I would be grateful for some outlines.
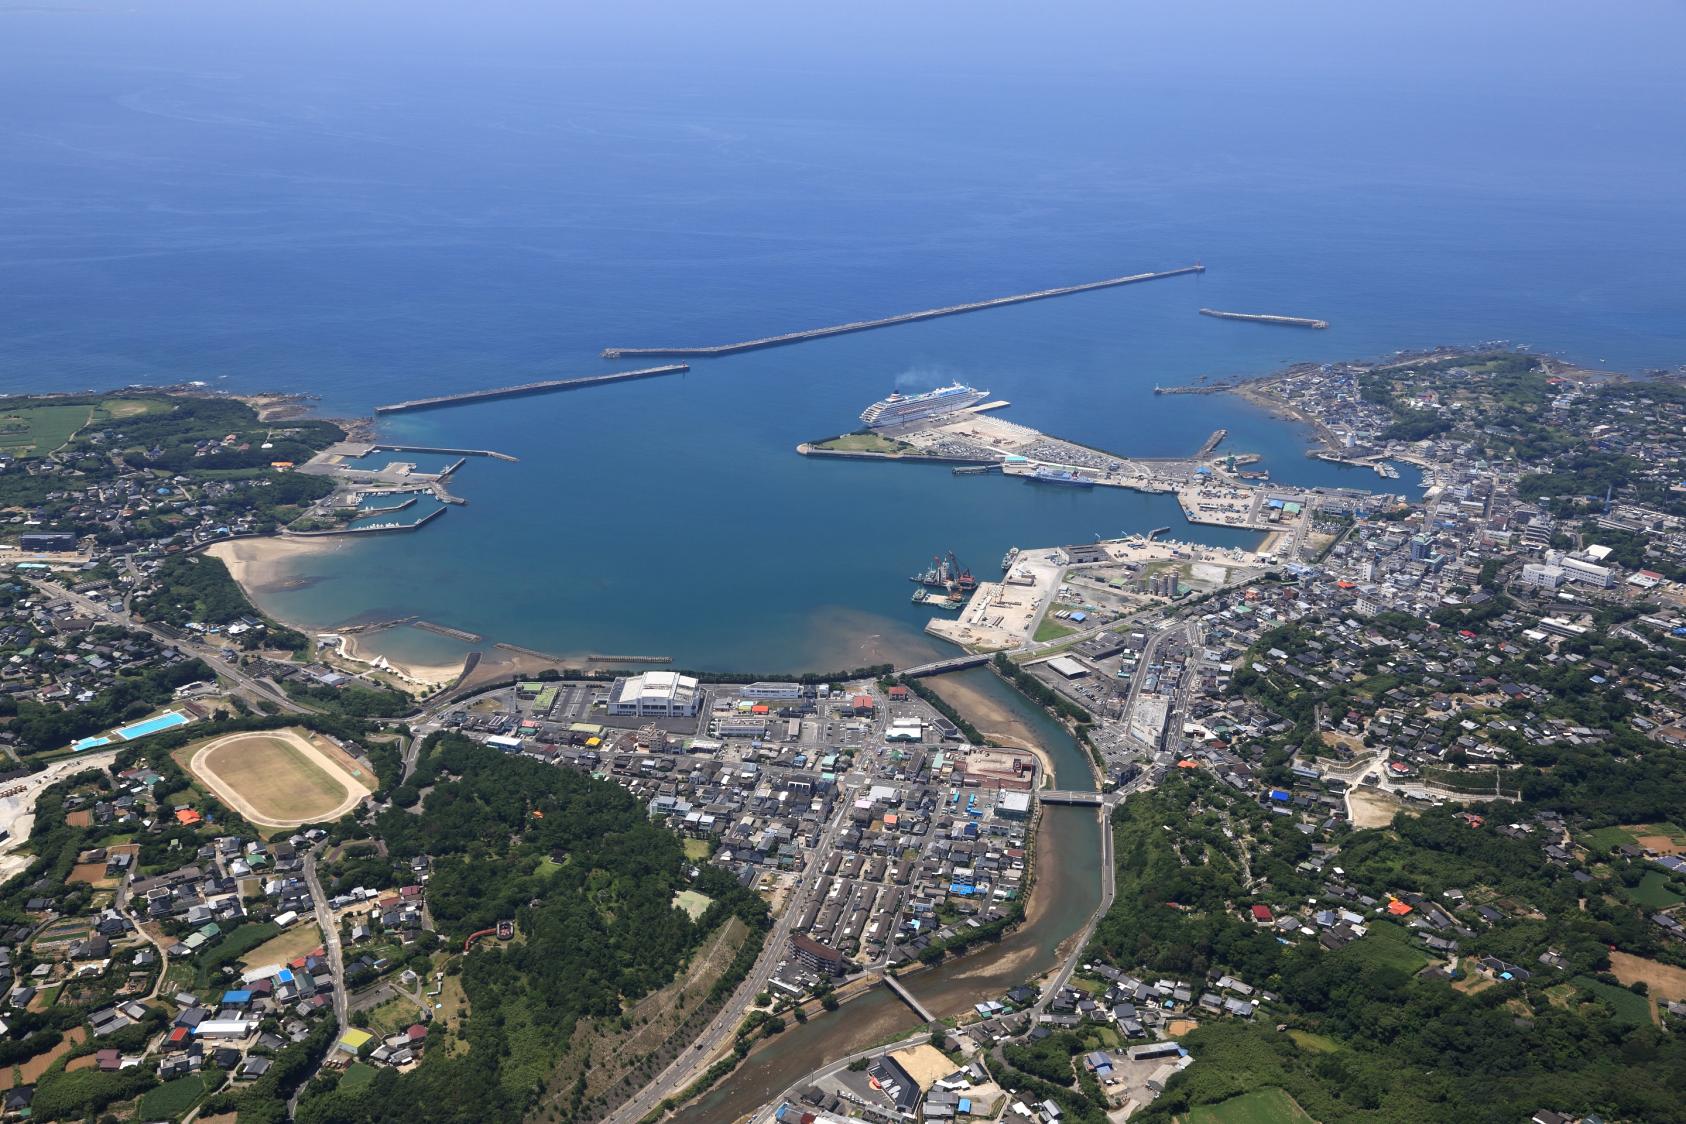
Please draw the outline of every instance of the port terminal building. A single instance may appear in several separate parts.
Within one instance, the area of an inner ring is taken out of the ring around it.
[[[670,671],[652,671],[637,675],[615,679],[610,691],[607,708],[609,714],[619,716],[648,716],[671,717],[693,716],[697,713],[701,698],[698,679]]]

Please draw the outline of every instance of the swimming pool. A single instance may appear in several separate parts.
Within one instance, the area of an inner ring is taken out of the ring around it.
[[[78,752],[93,748],[110,744],[111,740],[109,737],[88,737],[82,739],[71,746],[72,750]]]
[[[126,741],[135,739],[159,732],[188,724],[188,718],[178,712],[171,711],[143,721],[119,728],[114,731],[116,736]]]

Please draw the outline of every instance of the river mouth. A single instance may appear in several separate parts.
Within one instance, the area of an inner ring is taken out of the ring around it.
[[[1052,805],[1043,809],[1036,838],[1034,883],[1023,923],[1002,940],[931,969],[903,974],[902,984],[939,1019],[971,1012],[972,1004],[999,997],[1009,988],[1041,978],[1057,965],[1101,902],[1100,821],[1093,809]],[[838,1008],[793,1025],[749,1055],[736,1071],[679,1115],[690,1124],[731,1124],[782,1094],[826,1062],[911,1033],[922,1025],[909,1007],[883,987],[876,987]],[[1065,730],[986,668],[977,668],[926,681],[971,724],[1037,748],[1069,788],[1093,787],[1085,753]]]

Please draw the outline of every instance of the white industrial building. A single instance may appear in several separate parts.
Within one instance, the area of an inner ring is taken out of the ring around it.
[[[698,679],[668,671],[651,671],[640,675],[616,679],[611,687],[608,703],[608,714],[620,716],[688,716],[696,714],[701,696]]]

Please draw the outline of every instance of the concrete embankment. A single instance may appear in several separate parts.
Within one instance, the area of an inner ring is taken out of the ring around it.
[[[1205,267],[1198,263],[1187,267],[1132,275],[878,318],[781,334],[721,345],[689,347],[609,347],[602,352],[604,359],[630,357],[718,357],[747,351],[908,323],[1142,282],[1204,272]]]

